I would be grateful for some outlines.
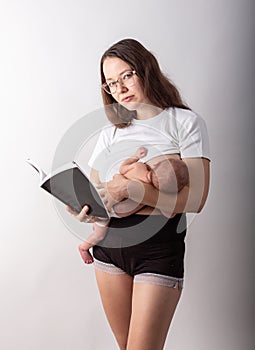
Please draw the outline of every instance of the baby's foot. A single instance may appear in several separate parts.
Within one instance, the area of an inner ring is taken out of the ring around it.
[[[141,148],[140,146],[136,152],[135,156],[139,157],[137,158],[140,159],[146,156],[148,152],[148,151],[145,147],[141,146]]]
[[[94,261],[92,256],[90,252],[88,251],[90,250],[85,250],[82,246],[81,244],[79,247],[79,251],[82,258],[85,264],[90,264],[94,262],[92,261]]]

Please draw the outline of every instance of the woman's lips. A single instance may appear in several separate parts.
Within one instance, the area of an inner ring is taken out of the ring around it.
[[[133,98],[133,96],[128,96],[124,98],[123,97],[122,102],[130,102]]]

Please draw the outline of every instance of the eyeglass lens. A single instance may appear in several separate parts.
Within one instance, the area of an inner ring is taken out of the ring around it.
[[[103,84],[102,86],[105,91],[110,94],[114,94],[117,90],[117,84],[127,86],[125,87],[129,87],[133,85],[135,81],[134,80],[134,74],[136,74],[136,72],[134,71],[127,71],[129,72],[125,72],[117,81],[113,81]]]

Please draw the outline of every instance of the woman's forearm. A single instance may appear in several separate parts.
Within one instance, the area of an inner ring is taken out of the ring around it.
[[[132,181],[132,179],[129,183],[128,188],[129,198],[137,202],[147,206],[155,208],[161,211],[168,212],[166,213],[172,214],[173,212],[177,213],[181,213],[185,211],[185,208],[190,211],[196,211],[195,208],[190,207],[186,208],[189,191],[188,188],[184,188],[182,191],[177,194],[168,194],[160,192],[149,184],[145,184],[141,182],[137,181]]]
[[[189,197],[190,192],[187,186],[182,189],[179,193],[175,194],[168,194],[160,192],[153,187],[153,186],[136,181],[130,181],[128,188],[129,198],[137,202],[157,209],[165,212],[170,215],[173,213],[194,212],[195,213],[201,211],[201,197],[199,201],[196,195],[196,200],[190,196]]]
[[[155,208],[170,214],[175,213],[191,212],[189,213],[197,213],[201,211],[205,203],[208,194],[209,186],[209,163],[205,160],[199,161],[191,160],[189,166],[190,181],[189,186],[185,186],[180,192],[174,194],[170,194],[159,192],[156,188],[149,184],[147,184],[134,180],[129,180],[128,187],[129,198],[137,202]],[[190,166],[193,164],[197,165],[194,167]]]
[[[113,205],[127,198],[131,199],[139,204],[142,204],[159,210],[166,213],[171,216],[174,213],[192,212],[195,213],[200,212],[204,205],[209,191],[209,162],[207,159],[191,159],[185,160],[189,171],[189,186],[185,186],[181,191],[175,194],[171,194],[160,192],[153,186],[137,180],[129,180],[123,176],[118,174],[114,176],[112,180],[107,183],[99,185],[98,188],[104,188],[101,194],[108,209],[111,209]]]

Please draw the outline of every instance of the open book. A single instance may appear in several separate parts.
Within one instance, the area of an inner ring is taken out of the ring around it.
[[[39,173],[40,177],[39,186],[51,194],[65,204],[71,207],[75,211],[79,213],[84,205],[86,204],[90,207],[89,215],[91,215],[103,218],[109,218],[108,212],[100,196],[98,191],[82,170],[74,160],[72,163],[66,165],[47,175],[31,160],[27,158],[27,162]]]

